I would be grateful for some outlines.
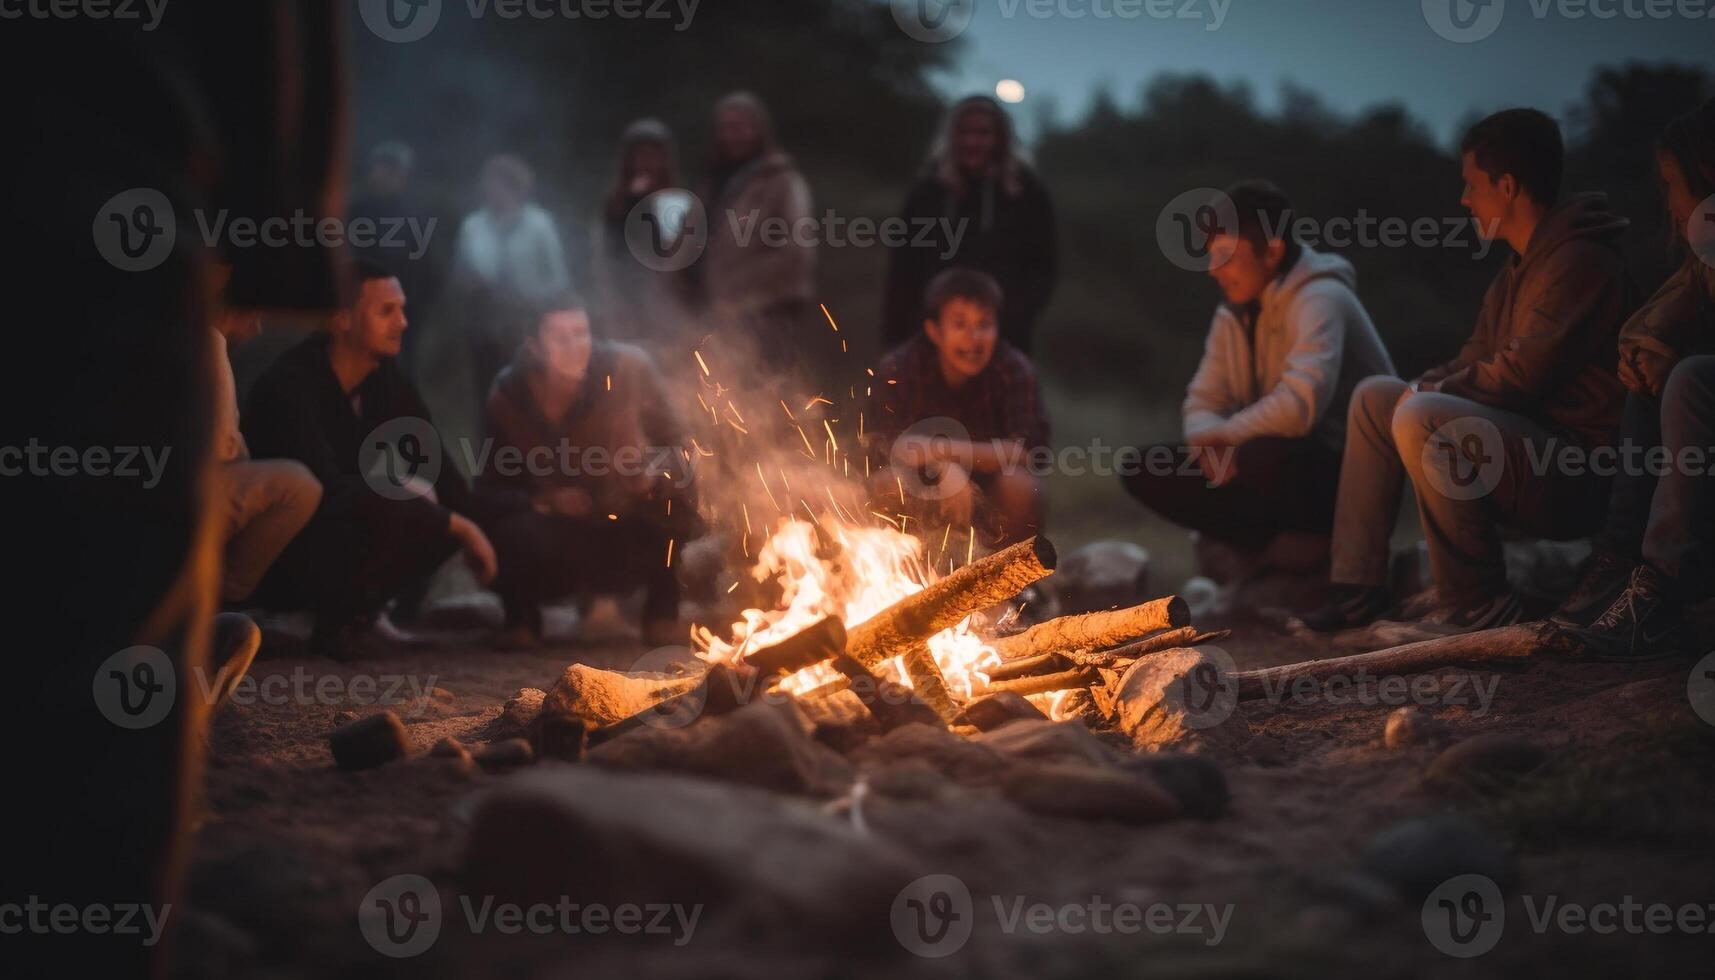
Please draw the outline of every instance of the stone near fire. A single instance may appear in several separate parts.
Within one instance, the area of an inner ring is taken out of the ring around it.
[[[412,746],[412,741],[404,724],[393,711],[383,711],[353,721],[334,730],[328,737],[329,747],[337,766],[342,770],[353,771],[375,768],[408,755]]]
[[[1013,760],[1052,763],[1066,763],[1100,767],[1117,766],[1120,760],[1119,753],[1101,741],[1079,722],[1053,722],[1044,720],[1017,722],[996,730],[975,736],[973,740]]]
[[[958,737],[941,726],[915,724],[901,727],[869,742],[852,753],[852,762],[875,782],[885,782],[884,776],[904,763],[916,768],[928,766],[949,782],[968,787],[991,787],[999,785],[1010,767],[1008,760],[995,750],[976,741]]]
[[[1004,795],[1014,803],[1031,812],[1048,816],[1139,825],[1171,820],[1180,816],[1181,810],[1174,798],[1147,775],[1066,763],[1035,763],[1021,766],[1011,772],[1002,787]]]
[[[1548,760],[1548,752],[1523,737],[1505,734],[1488,734],[1466,739],[1446,749],[1431,762],[1424,775],[1428,782],[1445,786],[1505,782],[1531,773],[1541,768]]]
[[[1444,743],[1451,735],[1450,728],[1419,706],[1406,706],[1397,709],[1388,716],[1384,731],[1385,744],[1390,749],[1399,750],[1414,746]]]
[[[500,771],[531,763],[536,756],[531,745],[525,738],[511,738],[491,743],[474,756],[475,762],[486,771]]]
[[[1463,875],[1478,874],[1488,877],[1506,890],[1516,878],[1516,866],[1510,851],[1481,825],[1460,815],[1444,814],[1407,819],[1378,833],[1367,845],[1360,860],[1363,871],[1389,884],[1406,900],[1419,903],[1444,882]]]
[[[1104,540],[1085,545],[1061,559],[1055,572],[1036,587],[1047,596],[1054,616],[1065,616],[1133,606],[1152,598],[1148,593],[1150,557],[1147,551],[1134,543],[1114,540]]]
[[[546,693],[536,688],[525,688],[518,691],[505,702],[502,713],[502,722],[507,729],[521,733],[526,731],[540,713],[546,699]]]
[[[813,807],[768,793],[668,775],[619,773],[595,767],[551,765],[516,774],[477,801],[463,848],[459,884],[464,891],[518,904],[553,903],[568,894],[587,904],[698,907],[697,940],[708,934],[767,935],[771,940],[825,950],[830,942],[846,950],[894,949],[888,909],[903,887],[922,873],[899,848],[882,838],[860,834],[848,821],[827,819]]]
[[[842,794],[852,781],[852,769],[845,759],[812,738],[813,728],[793,703],[757,701],[724,716],[704,717],[681,727],[652,727],[647,725],[591,749],[586,756],[590,763],[612,769],[682,773],[788,793],[827,796]]]
[[[1147,753],[1126,759],[1122,767],[1131,772],[1146,775],[1175,799],[1184,815],[1199,820],[1215,820],[1225,813],[1230,797],[1227,781],[1220,767],[1206,757],[1174,753]]]
[[[1003,692],[978,698],[966,704],[954,719],[954,723],[973,726],[983,731],[992,731],[1013,722],[1024,720],[1048,721],[1047,717],[1034,705],[1022,696],[1012,692]]]
[[[624,673],[575,664],[565,670],[544,699],[529,727],[529,735],[539,755],[575,762],[583,756],[586,732],[615,724],[665,699],[684,692],[696,685],[698,677],[641,672]]]
[[[1113,693],[1113,718],[1138,748],[1153,751],[1202,751],[1212,748],[1235,748],[1250,739],[1249,727],[1237,710],[1238,688],[1233,680],[1230,659],[1210,648],[1185,648],[1165,651],[1142,658],[1125,671]]]
[[[440,739],[432,746],[429,755],[438,758],[449,758],[464,761],[468,761],[472,759],[471,751],[461,742],[455,738],[448,736]]]

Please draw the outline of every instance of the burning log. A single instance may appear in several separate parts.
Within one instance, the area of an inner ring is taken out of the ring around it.
[[[1043,654],[1011,660],[994,667],[982,670],[990,682],[1014,680],[1025,677],[1058,672],[1071,668],[1074,664],[1065,656],[1057,652]]]
[[[1024,696],[1073,689],[1088,688],[1100,680],[1099,669],[1092,666],[1076,668],[1056,673],[1036,675],[990,683],[983,693],[990,694],[1009,692]]]
[[[745,666],[756,670],[765,677],[791,673],[829,660],[844,653],[846,649],[847,633],[843,623],[838,617],[828,616],[788,638],[773,645],[745,654],[742,661]]]
[[[746,668],[717,663],[690,689],[656,703],[617,723],[588,731],[584,748],[592,748],[645,726],[673,728],[682,727],[704,716],[712,717],[731,713],[752,699],[752,695],[760,693],[762,685],[757,673]]]
[[[1231,630],[1223,630],[1210,633],[1199,633],[1193,626],[1165,631],[1137,642],[1107,650],[1085,651],[1069,651],[1059,656],[1073,664],[1086,666],[1115,667],[1148,655],[1172,649],[1198,646],[1223,640],[1231,636]]]
[[[1069,650],[1097,650],[1109,648],[1164,629],[1188,627],[1190,623],[1189,606],[1180,598],[1174,595],[1127,609],[1059,618],[1038,625],[1023,632],[994,641],[993,646],[1003,659],[1010,660]]]
[[[934,726],[947,724],[936,711],[924,702],[910,689],[879,677],[855,658],[847,654],[842,654],[832,659],[832,664],[845,678],[847,685],[887,732],[909,723],[922,723]],[[832,690],[833,685],[825,685],[810,693],[814,694]]]
[[[859,662],[870,669],[893,657],[898,656],[942,630],[954,626],[971,613],[1010,599],[1029,585],[1048,575],[1055,567],[1057,553],[1048,539],[1037,537],[1012,546],[967,565],[926,588],[903,599],[849,631],[847,652]]]
[[[926,644],[918,644],[904,654],[903,664],[917,696],[934,711],[944,724],[951,724],[960,709],[947,689],[945,679]]]
[[[1539,623],[1528,623],[1478,632],[1442,637],[1356,655],[1235,673],[1239,700],[1258,700],[1288,689],[1302,679],[1320,683],[1336,677],[1352,677],[1361,673],[1390,676],[1425,672],[1453,666],[1489,664],[1499,661],[1525,661],[1538,650]]]

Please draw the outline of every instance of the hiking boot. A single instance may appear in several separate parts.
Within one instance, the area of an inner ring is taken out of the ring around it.
[[[1381,586],[1335,585],[1335,598],[1330,604],[1302,615],[1299,619],[1306,627],[1315,632],[1330,633],[1369,625],[1394,606],[1391,593]]]
[[[1514,625],[1522,621],[1524,614],[1523,602],[1517,594],[1509,590],[1497,596],[1472,600],[1445,607],[1425,619],[1425,624],[1441,628],[1441,632],[1452,634],[1468,633]]]
[[[1692,638],[1685,623],[1682,604],[1674,594],[1674,583],[1651,565],[1643,564],[1633,570],[1627,589],[1587,627],[1561,628],[1545,641],[1550,649],[1573,658],[1615,662],[1641,662],[1678,656],[1691,648]]]
[[[1593,555],[1574,588],[1547,620],[1553,628],[1586,628],[1611,607],[1629,586],[1632,573],[1637,566],[1636,562],[1599,549]]]

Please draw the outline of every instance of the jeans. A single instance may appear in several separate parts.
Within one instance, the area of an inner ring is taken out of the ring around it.
[[[219,471],[227,508],[221,599],[230,602],[249,598],[273,562],[310,520],[322,498],[322,485],[304,465],[290,460],[237,460],[221,464]]]
[[[1229,482],[1211,488],[1188,448],[1168,446],[1140,447],[1120,458],[1136,470],[1121,477],[1126,490],[1147,508],[1172,523],[1247,551],[1261,551],[1280,531],[1328,532],[1332,527],[1341,463],[1339,452],[1314,440],[1267,437],[1252,440],[1230,450],[1212,449],[1214,465],[1232,465],[1236,471]]]

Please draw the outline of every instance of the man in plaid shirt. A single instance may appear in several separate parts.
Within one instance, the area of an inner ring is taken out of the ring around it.
[[[884,357],[877,371],[866,422],[873,463],[871,487],[877,508],[913,517],[928,532],[943,526],[973,530],[991,544],[1008,544],[1040,532],[1044,510],[1041,482],[1035,474],[1047,457],[1049,431],[1034,366],[1025,355],[998,337],[997,319],[1003,300],[1001,288],[988,274],[956,267],[940,274],[929,284],[923,331]]]

